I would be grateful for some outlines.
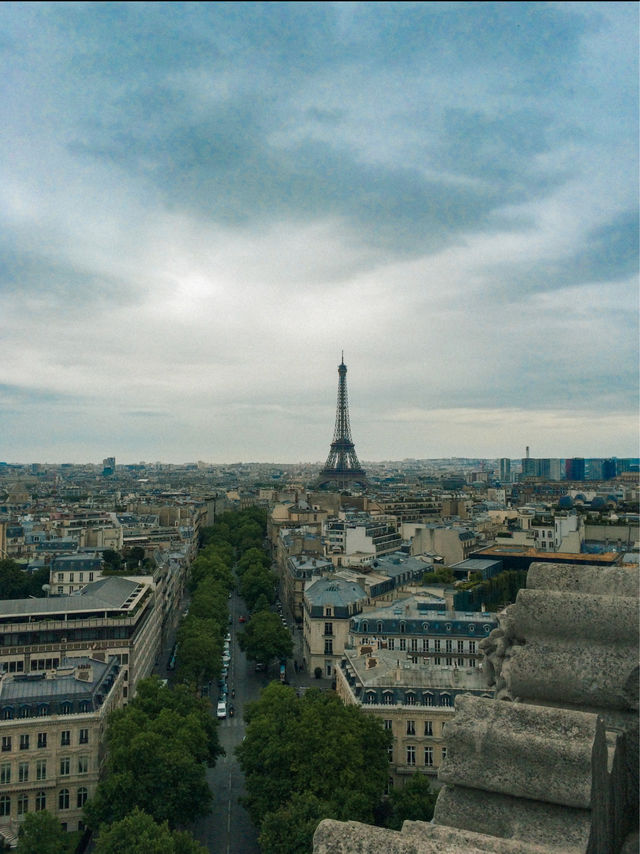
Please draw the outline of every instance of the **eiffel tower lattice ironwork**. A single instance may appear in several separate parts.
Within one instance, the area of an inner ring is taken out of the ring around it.
[[[319,474],[318,485],[323,486],[333,485],[342,488],[356,483],[362,485],[367,484],[366,475],[359,462],[351,436],[349,417],[347,388],[346,381],[347,368],[344,362],[344,354],[338,367],[339,382],[338,389],[336,419],[333,439],[325,465]]]

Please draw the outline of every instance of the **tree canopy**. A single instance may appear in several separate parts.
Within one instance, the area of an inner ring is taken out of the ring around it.
[[[0,564],[0,599],[14,599],[27,598],[31,596],[42,597],[46,594],[41,587],[49,582],[49,567],[44,567],[32,573],[25,570],[15,561],[11,559],[1,559]]]
[[[344,706],[336,694],[309,689],[301,698],[289,687],[272,682],[263,692],[260,699],[246,708],[246,737],[236,750],[245,778],[246,795],[244,802],[255,824],[261,831],[260,844],[264,854],[275,854],[288,850],[288,854],[301,854],[310,850],[311,838],[317,824],[324,817],[372,822],[387,781],[388,769],[387,750],[391,737],[377,718],[366,714],[357,706]],[[295,833],[295,839],[281,828],[283,824]]]
[[[208,703],[197,698],[184,686],[178,686],[175,690],[162,686],[158,677],[138,683],[138,694],[128,706],[111,714],[106,735],[108,750],[107,777],[99,783],[95,795],[85,808],[87,823],[94,829],[104,823],[111,823],[122,819],[136,806],[160,822],[167,821],[171,827],[193,820],[208,811],[211,794],[206,782],[204,763],[213,764],[221,751],[217,740],[216,721],[211,717]]]
[[[151,816],[136,808],[131,813],[109,827],[102,828],[96,841],[95,854],[206,854],[207,849],[198,843],[189,833],[170,830],[167,822],[156,823]]]
[[[431,784],[427,776],[417,772],[411,779],[407,780],[402,788],[393,788],[386,803],[387,814],[383,824],[390,829],[400,830],[405,820],[423,821],[428,822],[433,818],[436,798],[438,793],[432,789]]]
[[[257,661],[268,664],[275,659],[289,658],[293,652],[293,642],[289,631],[285,629],[277,615],[270,611],[263,610],[253,615],[243,631],[239,633],[238,638],[239,645],[250,661]]]
[[[74,851],[77,843],[77,834],[69,834],[62,829],[59,819],[44,809],[43,811],[31,812],[26,814],[20,828],[18,845],[16,849],[16,854],[69,854]]]

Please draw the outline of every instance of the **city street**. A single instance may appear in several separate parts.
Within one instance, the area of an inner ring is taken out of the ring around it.
[[[190,828],[195,837],[206,846],[210,854],[260,854],[256,833],[247,813],[238,801],[243,792],[243,776],[234,753],[234,748],[241,742],[244,735],[243,708],[246,703],[259,697],[260,692],[269,680],[265,674],[255,673],[252,664],[247,661],[237,642],[237,633],[242,627],[238,622],[239,616],[244,613],[244,602],[234,593],[229,601],[229,609],[233,622],[229,627],[231,635],[231,660],[228,679],[229,692],[234,688],[236,697],[227,699],[235,705],[235,715],[219,721],[219,740],[227,755],[219,758],[214,768],[207,770],[207,779],[214,798],[211,812]],[[211,713],[215,716],[219,690],[214,684],[211,691]]]

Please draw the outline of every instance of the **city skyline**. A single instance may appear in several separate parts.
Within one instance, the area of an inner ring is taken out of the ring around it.
[[[3,68],[0,219],[0,459],[10,462],[98,462],[108,454],[120,461],[323,461],[330,444],[335,414],[335,374],[342,349],[349,372],[350,423],[359,460],[523,457],[528,444],[534,457],[638,457],[638,374],[637,7],[636,3],[536,3],[4,4],[1,52]]]

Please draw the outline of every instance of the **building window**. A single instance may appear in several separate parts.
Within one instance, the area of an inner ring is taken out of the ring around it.
[[[74,582],[74,573],[70,573],[69,576],[69,581],[70,583]]]
[[[90,712],[91,710],[91,705],[90,701],[84,700],[80,702],[79,707],[79,712],[82,713]]]
[[[47,716],[49,713],[49,708],[48,704],[41,704],[38,708],[38,713],[37,711],[38,716]]]
[[[406,725],[406,734],[409,735],[415,735],[415,720],[407,720]]]
[[[472,667],[476,667],[476,665],[477,663],[475,658],[471,658],[469,661],[469,665]]]
[[[446,665],[448,666],[452,666],[453,664],[453,660],[451,657],[447,657],[446,660]]]
[[[66,776],[70,774],[70,757],[64,757],[60,759],[60,776]]]
[[[448,639],[445,642],[445,652],[450,654],[453,650],[453,644],[452,640]]]
[[[57,576],[57,580],[59,583],[63,583],[64,581],[64,574],[62,573],[58,573]]]
[[[405,633],[406,631],[406,623],[403,621],[401,621],[400,624],[400,633]]]
[[[440,705],[446,707],[451,707],[452,703],[451,696],[447,694],[441,694],[440,697]]]
[[[469,641],[469,653],[474,654],[476,653],[476,642],[474,641]]]
[[[61,710],[60,710],[62,715],[67,715],[72,714],[73,710],[73,705],[70,701],[66,701],[61,704]]]
[[[20,816],[25,814],[28,810],[28,794],[22,794],[18,796],[17,803],[17,814]]]
[[[457,659],[457,663],[458,667],[463,667],[465,664],[465,659],[460,657],[460,658]]]
[[[383,630],[383,627],[382,622],[377,622],[377,632],[378,634],[382,634]]]
[[[28,782],[29,778],[29,762],[20,762],[18,765],[18,782]]]
[[[393,762],[393,748],[391,745],[387,750],[388,757],[388,761],[391,762]]]
[[[64,730],[66,731],[61,731],[61,746],[69,746],[70,744],[70,737],[71,733],[70,730]]]
[[[62,789],[59,791],[58,804],[58,810],[64,810],[69,809],[69,789]]]
[[[88,773],[89,767],[89,757],[85,755],[78,757],[78,773],[83,774]]]
[[[441,659],[439,656],[435,656],[437,657],[434,657],[434,664],[438,666],[441,664]]]
[[[427,638],[423,638],[422,643],[423,652],[428,652],[429,650],[429,639]]]
[[[2,763],[0,766],[0,784],[9,784],[11,781],[11,763]]]
[[[36,763],[36,780],[42,780],[46,779],[47,773],[47,765],[46,760],[38,760]]]
[[[13,708],[9,707],[8,707],[4,709],[3,710],[2,716],[4,720],[10,720],[14,718],[14,713]]]
[[[79,744],[89,744],[89,728],[81,728],[79,731]]]
[[[324,627],[324,635],[328,636],[332,636],[333,634],[333,626],[332,622],[325,622]]]
[[[45,732],[38,733],[37,744],[38,748],[47,748],[47,733]]]
[[[95,573],[91,572],[89,574],[89,580],[91,583],[94,579],[94,574]]]
[[[391,651],[393,651],[395,647],[395,645],[394,638],[389,638],[388,641],[388,649]]]
[[[441,641],[437,638],[434,642],[434,650],[437,654],[441,652]]]
[[[446,746],[444,746],[441,748],[441,752],[442,760],[443,761],[446,759],[447,755],[447,750]]]
[[[427,736],[433,736],[433,722],[429,720],[425,720],[424,725],[424,735]]]
[[[405,704],[408,705],[415,705],[416,703],[416,699],[415,695],[411,692],[407,692],[406,694],[405,692]]]
[[[375,704],[377,700],[377,696],[376,692],[370,691],[365,694],[365,703],[368,704]]]
[[[384,729],[387,730],[392,730],[392,720],[390,719],[384,719]]]
[[[405,651],[406,649],[406,638],[400,638],[399,641],[399,647],[401,651]]]
[[[393,693],[389,692],[384,692],[383,695],[383,703],[387,705],[393,705],[394,703],[394,697]]]
[[[12,745],[11,736],[2,736],[2,752],[8,752],[12,750]]]
[[[333,616],[331,607],[325,607],[324,615],[325,617],[329,617]]]
[[[433,747],[424,747],[424,765],[427,767],[433,767]]]
[[[368,622],[366,621],[365,620],[362,624],[361,630],[365,635],[368,631]]]
[[[0,816],[10,816],[11,808],[11,801],[9,796],[5,795],[0,796]]]
[[[30,713],[31,711],[30,706],[24,705],[20,707],[19,712],[19,718],[27,718],[31,716]]]
[[[324,655],[333,655],[333,642],[332,638],[325,638],[324,643]]]
[[[20,745],[19,743],[20,750],[28,750],[29,748],[30,739],[29,734],[21,734],[20,737]]]
[[[423,705],[428,706],[433,706],[433,694],[429,693],[425,693],[423,696]]]
[[[85,573],[81,572],[79,574],[79,582],[83,582],[84,578],[84,574]]]
[[[464,652],[464,641],[458,639],[457,644],[457,651],[460,655]]]
[[[80,787],[77,791],[77,808],[83,808],[88,798],[88,789],[85,787]]]
[[[408,745],[406,749],[406,753],[407,765],[411,766],[415,766],[416,762],[416,749],[414,745]]]
[[[46,793],[42,791],[36,794],[35,803],[35,807],[36,811],[41,811],[46,809]]]
[[[329,662],[325,662],[325,672],[327,677],[330,677],[332,674],[332,664]]]

